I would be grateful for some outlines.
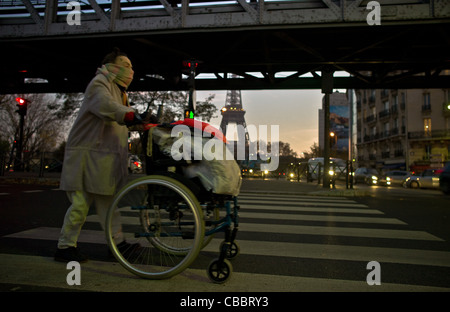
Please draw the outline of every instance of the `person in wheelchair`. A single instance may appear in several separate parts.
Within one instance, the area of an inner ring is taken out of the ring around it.
[[[128,147],[128,127],[142,123],[141,118],[129,104],[126,91],[132,80],[134,74],[131,62],[126,54],[115,47],[114,51],[105,56],[101,66],[87,87],[82,105],[70,132],[67,142],[60,185],[60,189],[65,190],[71,203],[65,215],[57,246],[57,250],[54,257],[56,261],[66,262],[73,261],[83,262],[87,261],[87,256],[81,253],[76,245],[82,227],[85,222],[91,203],[94,203],[103,228],[107,211],[112,203],[115,193],[126,181],[128,173],[127,165]],[[115,240],[121,243],[117,246],[131,252],[140,246],[128,244],[123,238],[121,224],[117,215],[114,219]]]

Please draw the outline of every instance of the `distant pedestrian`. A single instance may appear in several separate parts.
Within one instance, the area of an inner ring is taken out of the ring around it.
[[[132,80],[134,73],[130,59],[117,48],[106,56],[96,74],[87,87],[81,108],[70,132],[66,146],[60,188],[66,191],[71,204],[66,213],[58,242],[55,260],[65,262],[72,261],[85,262],[88,258],[80,252],[77,246],[78,238],[82,227],[85,222],[91,203],[94,203],[103,228],[105,230],[105,220],[108,209],[112,203],[114,194],[126,181],[128,174],[127,160],[128,156],[128,126],[139,123],[139,117],[129,105],[126,91]],[[131,251],[140,246],[128,244],[124,239],[119,218],[119,212],[113,218],[113,232],[118,248]]]

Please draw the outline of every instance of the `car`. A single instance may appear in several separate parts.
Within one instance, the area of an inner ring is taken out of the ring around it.
[[[394,171],[389,171],[380,177],[379,184],[381,185],[392,186],[396,185],[401,186],[405,183],[405,179],[410,175],[410,172],[406,171],[398,170],[392,170]]]
[[[139,158],[137,155],[130,154],[128,158],[128,169],[129,173],[141,173],[143,169],[141,160]]]
[[[448,162],[441,173],[439,177],[439,187],[444,194],[449,195],[450,195],[450,162]]]
[[[435,188],[435,189],[439,188],[439,176],[442,171],[442,169],[427,169],[422,172],[423,173],[411,175],[406,178],[404,186],[407,188]]]
[[[375,169],[373,168],[361,167],[357,169],[356,169],[354,173],[353,180],[354,178],[354,184],[360,183],[361,182],[365,183],[369,185],[374,185],[378,184],[379,176],[380,176],[379,172]]]

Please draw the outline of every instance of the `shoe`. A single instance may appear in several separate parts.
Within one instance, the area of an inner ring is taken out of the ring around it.
[[[122,243],[117,244],[117,248],[124,258],[128,258],[129,257],[135,252],[141,249],[141,245],[138,243],[131,244],[126,242],[127,241],[120,242]],[[109,255],[113,257],[111,250],[109,250]]]
[[[64,262],[76,261],[80,263],[87,262],[89,258],[85,255],[81,254],[78,248],[76,247],[67,247],[69,248],[60,249],[58,248],[56,252],[54,257],[55,261]]]

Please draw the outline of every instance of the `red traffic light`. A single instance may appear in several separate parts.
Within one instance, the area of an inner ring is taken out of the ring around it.
[[[197,68],[198,66],[198,62],[192,61],[183,61],[183,65],[184,67],[193,68]]]
[[[20,98],[16,98],[16,101],[21,105],[23,105],[27,103],[27,100],[24,99],[19,97]]]
[[[27,112],[27,108],[29,101],[25,99],[19,97],[15,100],[20,104],[17,104],[18,108],[18,110],[16,112],[20,114],[18,115],[25,116]]]

